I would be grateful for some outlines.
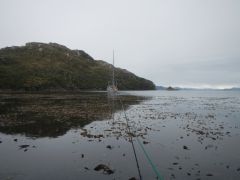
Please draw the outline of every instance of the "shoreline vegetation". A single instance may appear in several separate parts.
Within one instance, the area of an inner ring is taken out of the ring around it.
[[[0,49],[0,91],[22,91],[26,92],[31,91],[77,91],[96,90],[100,91],[105,90],[108,84],[111,80],[112,65],[102,60],[96,60],[82,50],[72,50],[62,45],[55,43],[46,43],[32,42],[27,44],[24,46],[18,46],[8,47]],[[120,90],[155,90],[155,84],[151,81],[138,76],[125,69],[115,68],[115,76],[117,80],[117,85]]]

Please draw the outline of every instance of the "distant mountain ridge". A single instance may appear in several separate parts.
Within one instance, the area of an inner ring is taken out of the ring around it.
[[[8,47],[0,49],[0,90],[36,90],[105,90],[108,84],[111,80],[112,65],[101,60],[96,60],[82,50],[72,50],[62,45],[55,43],[46,43],[32,42],[27,44],[24,46],[18,46]],[[115,68],[115,74],[118,87],[121,90],[152,90],[156,88],[152,81],[139,77],[132,73],[124,69],[119,68]]]
[[[239,91],[240,91],[240,87],[234,87],[229,89],[224,89],[226,90]]]
[[[201,91],[208,90],[212,90],[227,91],[240,91],[240,87],[227,88],[223,89],[211,88],[186,88],[176,87],[172,87],[176,90],[203,90]],[[167,87],[163,86],[156,86],[156,90],[168,90],[169,87],[171,87],[171,86]]]

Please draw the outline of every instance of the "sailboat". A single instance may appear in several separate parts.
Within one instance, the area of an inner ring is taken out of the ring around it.
[[[118,90],[115,82],[115,77],[114,62],[114,50],[113,52],[113,58],[112,73],[112,80],[111,84],[108,84],[107,89],[107,91],[109,95],[113,95],[117,93]]]

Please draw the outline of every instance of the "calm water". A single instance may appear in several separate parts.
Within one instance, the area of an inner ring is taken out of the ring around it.
[[[0,94],[0,179],[22,179],[27,180],[40,179],[127,179],[133,177],[138,178],[135,161],[126,126],[126,122],[119,99],[112,100],[107,98],[106,92],[86,93],[62,94]],[[217,180],[221,179],[236,180],[240,179],[240,92],[222,91],[135,91],[130,92],[121,92],[119,96],[122,100],[133,131],[138,137],[165,179],[210,179]],[[157,179],[136,141],[134,141],[143,179]],[[93,170],[98,164],[103,164],[109,167],[114,173],[110,174]]]

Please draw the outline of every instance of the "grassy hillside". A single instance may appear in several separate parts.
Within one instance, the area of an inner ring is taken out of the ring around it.
[[[28,43],[24,46],[16,47],[17,46],[0,49],[0,89],[21,90],[96,90],[105,90],[109,81],[111,81],[111,71],[112,65],[109,64],[103,61],[97,61],[83,51],[79,50],[71,50],[64,46],[54,43],[45,44],[45,43],[35,43]],[[115,68],[117,85],[120,90],[146,90],[155,89],[155,85],[151,81],[141,78],[126,70]]]

